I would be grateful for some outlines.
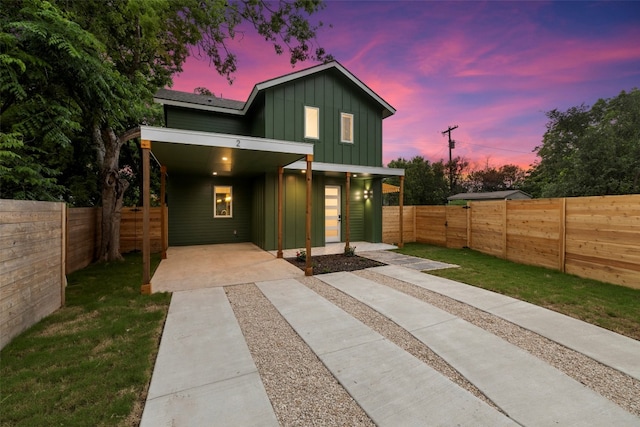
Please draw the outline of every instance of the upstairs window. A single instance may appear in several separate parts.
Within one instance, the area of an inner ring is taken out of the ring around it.
[[[341,113],[341,142],[350,143],[354,143],[353,136],[353,114],[345,113]]]
[[[304,137],[311,139],[319,139],[319,108],[306,106],[304,108],[305,118]]]

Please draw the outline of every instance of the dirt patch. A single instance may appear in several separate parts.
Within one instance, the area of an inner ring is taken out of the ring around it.
[[[358,256],[346,256],[342,254],[337,254],[335,255],[329,255],[313,256],[311,258],[314,274],[321,274],[346,271],[353,271],[386,265],[380,262]],[[287,261],[304,271],[306,264],[306,260],[300,260],[297,258],[286,258]]]

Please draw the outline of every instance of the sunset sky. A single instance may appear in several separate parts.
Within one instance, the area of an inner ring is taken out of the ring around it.
[[[419,154],[431,161],[448,160],[448,140],[441,132],[454,125],[460,126],[451,134],[457,143],[452,155],[466,158],[477,168],[516,164],[526,169],[537,159],[532,150],[541,143],[547,121],[544,113],[555,108],[562,110],[583,104],[591,105],[600,98],[610,98],[640,85],[640,2],[523,2],[343,1],[327,0],[325,9],[311,19],[325,23],[317,41],[343,65],[396,109],[398,113],[383,121],[384,164],[401,156],[407,160]],[[277,56],[270,45],[254,33],[247,31],[230,45],[238,57],[238,70],[231,86],[209,66],[208,60],[189,59],[182,73],[174,78],[173,89],[192,92],[195,87],[208,87],[216,96],[245,101],[256,83],[314,65],[310,63],[299,64],[292,70],[287,55]]]

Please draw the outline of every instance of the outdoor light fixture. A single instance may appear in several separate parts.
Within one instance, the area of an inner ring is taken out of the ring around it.
[[[373,198],[373,191],[369,189],[370,190],[364,190],[363,194],[364,200]]]

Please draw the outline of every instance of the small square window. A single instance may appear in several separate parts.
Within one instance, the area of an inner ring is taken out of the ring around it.
[[[232,186],[214,186],[214,218],[232,218]]]
[[[319,108],[315,107],[311,107],[305,106],[305,120],[304,137],[312,139],[319,139]]]
[[[353,114],[345,113],[341,113],[341,142],[352,143],[354,142],[353,137]]]

